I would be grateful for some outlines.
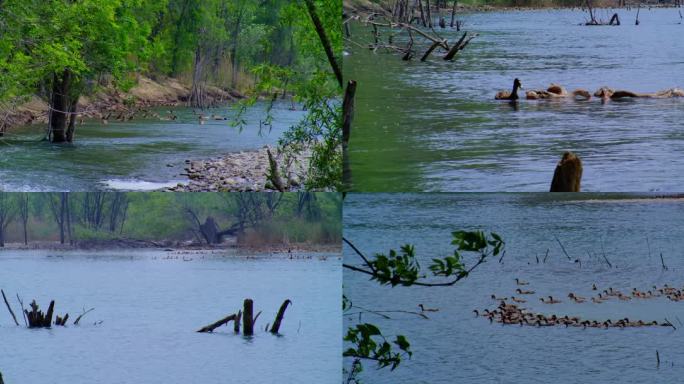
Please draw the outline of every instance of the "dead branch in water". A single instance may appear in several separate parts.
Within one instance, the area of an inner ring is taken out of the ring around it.
[[[384,49],[401,54],[404,61],[410,60],[415,53],[413,47],[416,45],[414,41],[413,33],[431,43],[425,52],[421,57],[421,61],[426,61],[429,56],[439,49],[446,52],[443,60],[452,60],[457,53],[465,48],[471,40],[478,35],[464,33],[455,45],[451,46],[447,39],[441,37],[431,27],[429,22],[424,23],[425,28],[431,28],[428,31],[418,26],[412,24],[414,18],[406,19],[403,13],[399,17],[396,13],[401,6],[397,5],[393,14],[389,20],[385,21],[378,21],[384,16],[379,16],[377,21],[375,18],[376,14],[370,15],[364,20],[360,20],[360,24],[372,27],[372,32],[373,40],[367,44],[367,48],[375,52],[379,49]],[[409,40],[406,47],[400,47],[392,43],[395,34],[407,33]],[[385,34],[380,31],[381,28],[389,29],[388,37],[386,42],[380,37]],[[440,26],[446,27],[443,17],[440,21]],[[354,43],[358,46],[363,46],[363,44],[358,44],[347,38],[347,41]],[[460,31],[460,23],[457,23],[458,29]],[[393,34],[396,29],[399,32]]]
[[[86,311],[84,307],[84,310],[82,314],[78,316],[74,322],[74,325],[78,325],[82,317],[86,315],[88,313],[94,310],[96,308],[91,308],[87,310]]]
[[[284,301],[279,310],[276,317],[272,327],[271,328],[270,332],[274,334],[278,333],[286,310],[288,305],[292,303],[289,299]]]
[[[567,252],[565,248],[557,236],[554,235],[554,237],[560,246],[563,252],[568,259],[568,260],[572,260],[568,253]]]
[[[201,333],[212,332],[217,328],[223,325],[228,323],[228,322],[236,319],[238,317],[234,314],[225,317],[211,324],[201,328],[196,332]]]
[[[19,324],[16,318],[15,314],[10,305],[5,295],[4,290],[0,290],[2,293],[3,298],[8,310],[10,313],[16,325],[19,326]]]
[[[258,311],[254,316],[254,301],[248,298],[243,301],[243,308],[236,313],[229,315],[213,323],[203,327],[196,332],[201,333],[210,333],[221,326],[225,325],[231,321],[234,321],[234,327],[233,329],[236,334],[240,333],[240,329],[242,326],[242,334],[246,336],[252,336],[254,333],[254,327],[257,320],[262,313],[262,311]],[[287,299],[280,308],[276,317],[276,321],[271,329],[270,333],[278,333],[287,305],[291,304],[291,300]],[[268,324],[264,330],[268,331]]]

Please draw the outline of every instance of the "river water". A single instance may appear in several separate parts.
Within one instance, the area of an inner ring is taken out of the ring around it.
[[[382,287],[356,272],[344,270],[344,294],[355,304],[369,309],[419,311],[418,303],[440,311],[429,314],[429,321],[411,315],[393,314],[390,321],[366,313],[361,321],[377,324],[387,336],[404,333],[411,343],[414,355],[393,372],[388,369],[378,370],[368,361],[361,378],[364,382],[381,383],[589,383],[610,383],[679,382],[683,371],[684,352],[680,347],[684,341],[684,303],[661,298],[624,301],[615,299],[602,304],[570,302],[567,298],[569,292],[588,298],[596,295],[592,283],[602,290],[611,287],[628,293],[633,287],[643,291],[666,284],[681,288],[684,283],[684,200],[645,198],[637,195],[461,194],[351,194],[345,202],[345,236],[366,254],[385,253],[406,243],[414,244],[421,264],[426,271],[431,258],[445,256],[453,252],[450,232],[460,229],[494,231],[506,241],[506,254],[502,260],[491,260],[474,270],[471,275],[454,286],[437,288],[407,287]],[[492,294],[509,297],[515,295],[516,277],[529,282],[524,288],[536,291],[523,306],[534,312],[560,315],[577,315],[587,319],[671,320],[676,327],[640,327],[621,329],[504,326],[473,315],[473,310],[494,309],[498,303],[490,298]],[[356,265],[362,264],[349,247],[345,247],[344,262]],[[550,295],[563,301],[555,305],[542,304],[538,298]],[[345,317],[345,327],[359,322],[357,315]],[[571,259],[566,257],[555,237],[562,243]],[[656,351],[660,354],[661,364],[657,368]],[[668,270],[662,268],[660,254]],[[612,267],[603,258],[604,252]]]
[[[126,122],[110,121],[108,125],[102,125],[99,120],[86,120],[83,125],[77,126],[75,143],[66,145],[54,145],[40,140],[44,135],[44,125],[34,125],[13,130],[0,143],[0,190],[13,191],[82,191],[105,190],[153,190],[175,185],[188,179],[183,176],[185,160],[212,158],[232,152],[258,149],[266,145],[274,145],[285,131],[303,117],[303,111],[289,111],[290,104],[278,102],[273,109],[273,124],[270,128],[259,124],[265,117],[266,103],[258,103],[244,114],[245,125],[241,128],[231,126],[231,120],[221,121],[211,120],[200,126],[197,116],[188,108],[173,108],[173,112],[179,117],[176,121],[163,121],[139,118]],[[231,106],[204,111],[207,116],[214,114],[230,119],[236,115],[236,110]],[[155,110],[161,117],[167,117],[169,108]]]
[[[623,24],[617,27],[590,27],[579,25],[587,20],[586,13],[575,10],[549,10],[463,14],[464,30],[480,34],[450,63],[435,55],[423,64],[417,59],[405,63],[397,54],[375,53],[347,43],[344,61],[345,78],[358,80],[356,113],[350,148],[353,188],[360,191],[548,191],[556,162],[567,149],[576,152],[584,161],[583,191],[677,191],[684,188],[684,130],[684,99],[648,100],[602,103],[595,98],[589,102],[561,101],[521,101],[516,111],[507,103],[493,100],[497,90],[510,90],[514,78],[519,78],[526,89],[546,88],[550,83],[558,83],[569,89],[583,88],[593,92],[603,85],[645,93],[684,85],[681,75],[684,71],[684,30],[677,9],[640,9],[640,26],[634,26],[635,10],[618,10]],[[370,29],[357,26],[353,30],[353,39],[362,43],[372,41]],[[454,29],[437,29],[437,33],[453,42],[461,36]],[[598,17],[607,20],[613,11],[598,10]],[[406,37],[394,37],[395,44],[403,46]],[[421,42],[417,57],[421,56],[427,45]]]
[[[341,325],[340,316],[341,276],[338,255],[310,254],[311,259],[291,260],[281,257],[228,257],[217,254],[182,254],[148,251],[60,253],[38,251],[24,252],[0,251],[0,283],[18,313],[19,305],[14,297],[19,292],[27,306],[34,297],[43,308],[54,298],[56,313],[63,315],[68,311],[72,320],[85,308],[96,307],[82,319],[79,326],[55,327],[48,330],[16,327],[4,306],[0,315],[0,370],[6,383],[48,383],[62,384],[85,383],[204,383],[336,383],[340,375]],[[223,326],[212,334],[201,334],[194,331],[241,308],[243,298],[253,298],[255,311],[263,311],[257,322],[254,337],[246,338]],[[280,305],[288,297],[294,303],[286,311],[279,337],[263,331],[266,324],[272,322]]]

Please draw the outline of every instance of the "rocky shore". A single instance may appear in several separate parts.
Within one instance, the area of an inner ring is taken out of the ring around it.
[[[303,184],[306,179],[311,153],[307,149],[293,158],[281,152],[276,148],[266,146],[258,150],[233,153],[212,159],[187,161],[184,176],[188,177],[189,181],[168,189],[172,191],[189,192],[223,192],[246,191],[277,191],[274,183],[269,177],[271,167],[268,154],[269,150],[276,161],[279,175],[283,185],[286,191],[295,191],[303,189]]]

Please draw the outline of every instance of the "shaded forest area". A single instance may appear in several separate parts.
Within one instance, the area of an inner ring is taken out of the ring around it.
[[[340,184],[342,158],[339,101],[341,89],[341,74],[338,63],[341,53],[341,32],[339,26],[342,4],[335,0],[70,0],[0,0],[0,137],[11,126],[34,122],[46,123],[46,140],[58,143],[75,141],[76,126],[86,117],[107,121],[113,112],[99,101],[122,103],[125,111],[115,111],[114,115],[132,116],[136,111],[136,96],[119,93],[129,91],[137,85],[148,85],[152,79],[152,88],[168,87],[172,94],[180,83],[189,93],[179,97],[181,103],[194,108],[204,109],[225,101],[245,97],[237,106],[243,111],[261,98],[272,103],[286,96],[309,112],[302,122],[290,128],[279,144],[297,154],[311,149],[312,155],[309,189],[332,189]],[[23,113],[23,120],[17,120],[17,113],[37,104],[47,106],[38,115]],[[273,120],[269,110],[261,120],[267,127]],[[232,125],[245,125],[240,113]],[[149,100],[139,106],[150,108]]]
[[[62,193],[0,193],[0,248],[7,243],[29,247],[61,244],[65,246],[84,247],[100,244],[128,247],[163,246],[217,246],[232,238],[237,245],[256,248],[272,245],[339,245],[341,241],[341,195],[333,193],[176,193],[134,193],[112,192]]]

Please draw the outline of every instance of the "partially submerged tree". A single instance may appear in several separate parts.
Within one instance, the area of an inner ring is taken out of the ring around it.
[[[147,40],[141,30],[147,27],[136,17],[147,3],[133,0],[6,0],[2,7],[14,17],[4,18],[9,32],[15,39],[2,39],[5,46],[9,46],[14,51],[6,61],[5,66],[17,67],[30,61],[41,65],[30,65],[13,78],[16,87],[42,89],[41,95],[48,103],[50,109],[47,137],[52,142],[71,142],[74,138],[74,130],[79,98],[86,88],[91,87],[103,73],[120,82],[128,72],[138,68],[138,60],[144,55]],[[160,6],[165,4],[161,1],[156,4]]]

